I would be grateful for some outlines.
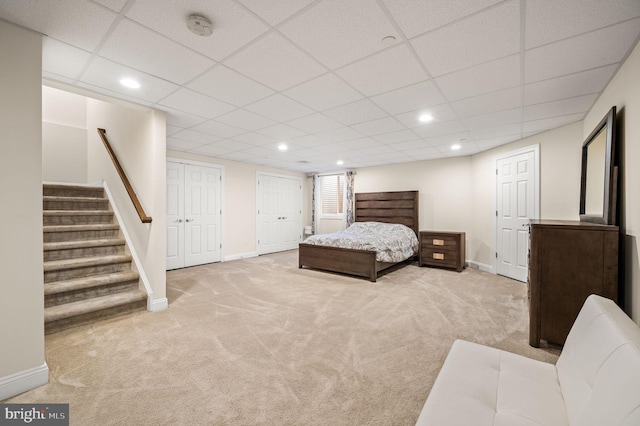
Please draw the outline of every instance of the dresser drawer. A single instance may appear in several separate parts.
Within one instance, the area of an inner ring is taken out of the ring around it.
[[[449,232],[421,231],[419,234],[420,247],[419,266],[425,266],[449,268],[456,269],[459,273],[464,268],[465,260],[465,232]]]

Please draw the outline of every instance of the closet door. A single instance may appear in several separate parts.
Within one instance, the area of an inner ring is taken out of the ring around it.
[[[166,266],[167,270],[221,261],[221,178],[222,170],[218,168],[171,162],[167,162],[167,251]]]
[[[221,173],[219,169],[190,165],[185,165],[185,266],[190,266],[221,261],[221,253],[220,224],[221,223],[220,190]]]
[[[257,248],[258,254],[263,254],[287,250],[296,249],[301,238],[301,204],[302,182],[300,178],[262,174],[258,174],[257,185],[258,200],[257,229]]]
[[[167,186],[167,220],[166,224],[167,232],[167,245],[166,268],[167,270],[180,268],[184,267],[184,183],[184,165],[182,164],[167,162],[166,182]]]

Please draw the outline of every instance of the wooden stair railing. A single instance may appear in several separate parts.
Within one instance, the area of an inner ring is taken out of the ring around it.
[[[97,130],[103,142],[108,153],[111,158],[118,173],[140,218],[143,223],[151,223],[153,218],[147,216],[133,188],[113,150],[106,136],[106,130],[99,128]]]

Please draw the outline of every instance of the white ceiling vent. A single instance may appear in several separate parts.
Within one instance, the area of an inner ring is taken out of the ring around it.
[[[207,18],[200,15],[195,14],[188,17],[187,21],[187,25],[190,31],[195,34],[201,36],[209,36],[212,34],[213,30],[212,22]]]

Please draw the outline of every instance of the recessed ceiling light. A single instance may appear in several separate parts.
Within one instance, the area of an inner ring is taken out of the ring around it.
[[[344,161],[343,160],[339,160],[335,163],[338,165],[343,165],[344,163]]]
[[[124,78],[120,80],[120,84],[128,88],[137,89],[141,87],[140,83],[130,78]]]
[[[451,146],[451,150],[457,150],[461,149],[461,145],[459,144],[455,144]]]
[[[423,114],[418,117],[420,122],[427,123],[433,120],[435,118],[429,114]]]
[[[287,151],[288,148],[286,144],[282,143],[278,145],[278,150],[281,151]]]

